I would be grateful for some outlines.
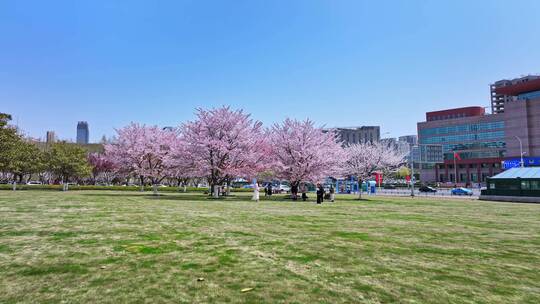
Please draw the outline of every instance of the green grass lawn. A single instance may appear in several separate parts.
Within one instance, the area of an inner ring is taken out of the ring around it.
[[[248,194],[239,194],[226,200],[210,200],[199,194],[166,194],[158,198],[139,193],[84,191],[63,193],[50,191],[0,191],[0,303],[32,302],[37,303],[160,302],[342,303],[540,303],[540,205],[482,202],[470,200],[441,200],[398,198],[379,198],[357,201],[350,196],[339,197],[336,203],[315,204],[282,200],[278,197],[258,203],[251,202]]]

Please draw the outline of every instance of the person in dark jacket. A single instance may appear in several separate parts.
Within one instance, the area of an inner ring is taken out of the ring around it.
[[[317,204],[321,204],[322,203],[324,199],[324,195],[325,193],[324,189],[321,184],[317,184],[317,193],[316,191],[317,197]]]
[[[298,190],[298,186],[296,183],[291,186],[291,196],[294,202],[295,201],[297,200]]]
[[[268,196],[271,196],[273,191],[272,186],[272,185],[273,184],[269,183],[267,188]]]

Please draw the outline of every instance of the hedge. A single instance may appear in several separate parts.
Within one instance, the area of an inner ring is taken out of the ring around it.
[[[129,191],[140,191],[140,186],[106,186],[84,185],[77,186],[73,185],[69,185],[69,190],[96,190]],[[22,184],[17,186],[17,190],[51,190],[62,191],[62,185],[28,185]],[[159,187],[158,190],[160,192],[183,192],[183,187]],[[208,188],[186,187],[187,192],[203,192],[208,191]],[[231,192],[252,192],[252,189],[236,188],[231,188]],[[12,190],[12,184],[0,184],[0,190]],[[145,191],[152,191],[152,186],[144,187]]]

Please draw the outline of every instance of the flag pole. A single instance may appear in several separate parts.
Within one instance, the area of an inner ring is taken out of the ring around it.
[[[457,166],[456,157],[456,153],[454,151],[454,161],[455,177],[455,181],[456,187],[458,182],[458,178],[457,171],[458,173]]]

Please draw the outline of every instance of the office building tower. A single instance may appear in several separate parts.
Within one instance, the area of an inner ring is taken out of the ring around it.
[[[54,131],[47,131],[46,134],[46,143],[49,144],[56,142],[56,138],[55,133]]]
[[[534,75],[528,75],[526,76],[509,80],[505,79],[497,81],[490,85],[491,97],[491,106],[492,114],[497,114],[504,113],[505,108],[505,104],[514,100],[515,96],[505,94],[502,88],[507,87],[513,87],[517,85],[527,85],[528,82],[540,79],[540,76]]]
[[[329,128],[322,130],[325,132],[334,132],[336,135],[338,140],[341,141],[344,146],[347,146],[351,144],[372,142],[376,142],[380,140],[380,126],[359,126],[357,127],[343,127]]]
[[[87,122],[85,121],[79,121],[77,125],[77,132],[76,143],[79,144],[88,144],[89,142],[89,127]]]

